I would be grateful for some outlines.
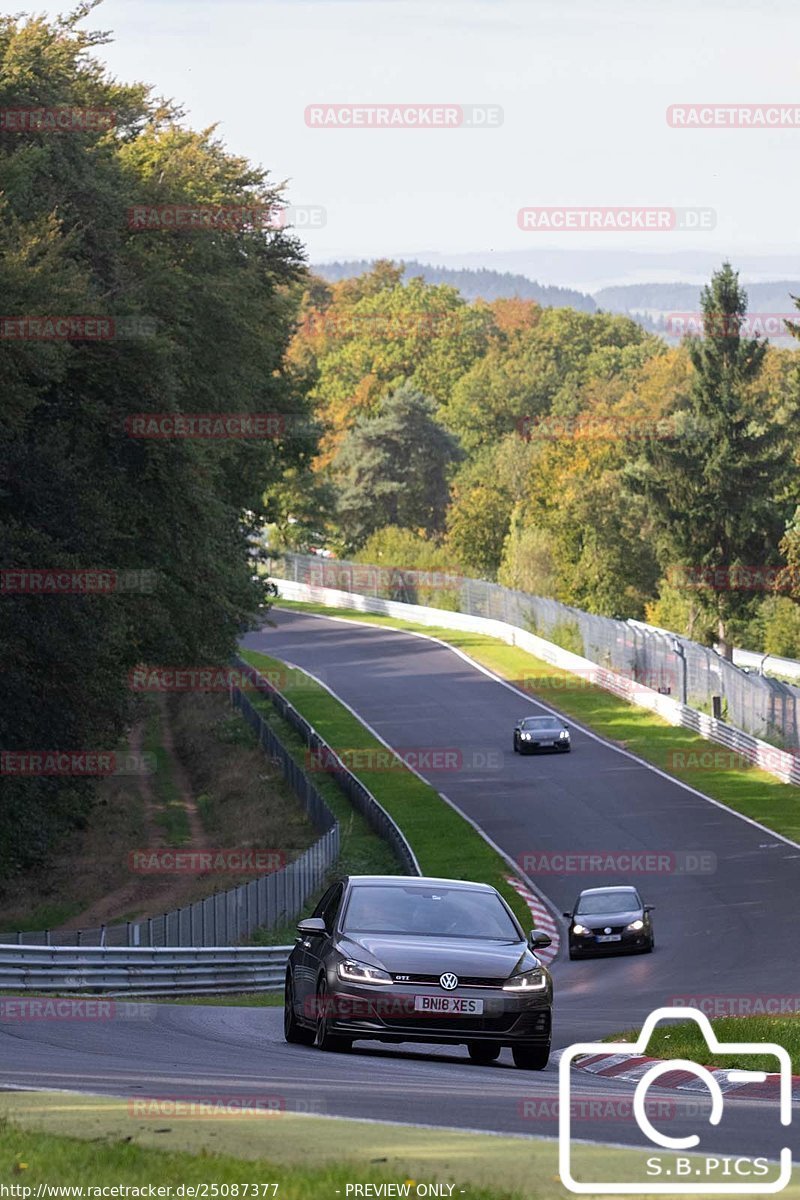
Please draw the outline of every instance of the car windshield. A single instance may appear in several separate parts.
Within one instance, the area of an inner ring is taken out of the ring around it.
[[[524,719],[521,723],[521,728],[525,730],[532,730],[556,727],[560,727],[560,723],[557,719],[549,717],[535,717]]]
[[[576,913],[583,915],[605,913],[619,913],[632,911],[642,907],[637,892],[620,890],[598,893],[590,893],[579,897]]]
[[[520,934],[500,899],[494,893],[453,888],[418,885],[400,886],[363,885],[352,888],[342,926],[345,932],[357,934],[374,933],[465,938],[520,940]]]

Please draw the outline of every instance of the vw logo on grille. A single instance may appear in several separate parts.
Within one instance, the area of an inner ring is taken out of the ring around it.
[[[458,977],[454,974],[450,973],[446,973],[441,976],[439,981],[441,987],[446,990],[454,990],[458,985]]]
[[[611,933],[611,927],[605,927],[604,931],[606,935]]]

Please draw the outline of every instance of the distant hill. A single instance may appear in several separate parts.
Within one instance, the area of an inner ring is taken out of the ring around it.
[[[499,298],[516,298],[533,300],[546,307],[572,307],[581,311],[594,312],[597,306],[591,296],[573,289],[544,285],[518,274],[502,273],[488,269],[463,269],[432,266],[415,261],[406,261],[404,275],[405,279],[421,275],[429,284],[446,284],[457,288],[466,300],[482,299],[489,301]],[[368,272],[374,264],[366,260],[312,264],[311,270],[331,283]]]
[[[701,288],[692,284],[680,283],[651,283],[604,287],[593,294],[599,308],[621,313],[642,312],[652,313],[681,312],[694,312],[699,308]],[[791,313],[795,310],[790,295],[800,295],[800,281],[786,281],[743,283],[748,296],[748,308],[750,312]]]

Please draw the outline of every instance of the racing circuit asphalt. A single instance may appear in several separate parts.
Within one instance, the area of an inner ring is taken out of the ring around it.
[[[622,851],[715,854],[714,871],[697,874],[658,873],[628,877],[655,908],[656,952],[648,955],[570,962],[563,952],[552,968],[555,982],[554,1047],[561,1047],[638,1025],[649,1012],[680,997],[797,995],[800,930],[794,915],[800,848],[710,802],[570,722],[573,750],[570,755],[515,756],[510,749],[513,725],[520,716],[537,711],[537,704],[434,641],[382,628],[278,610],[274,627],[247,635],[243,644],[304,668],[319,677],[393,748],[460,749],[463,763],[456,771],[419,770],[513,860],[541,852],[584,854]],[[506,1050],[493,1068],[472,1065],[462,1048],[357,1043],[351,1054],[327,1054],[283,1042],[280,1010],[152,1005],[131,1021],[0,1022],[0,1088],[56,1088],[127,1096],[282,1096],[288,1110],[499,1132],[556,1136],[556,1115],[532,1119],[525,1099],[555,1101],[559,1091],[555,1059],[544,1073],[517,1071]],[[773,1103],[727,1097],[721,1126],[702,1129],[703,1096],[662,1091],[679,1105],[668,1122],[670,1136],[701,1133],[700,1151],[774,1156],[788,1143],[798,1159],[796,1131],[781,1130]],[[608,875],[534,874],[533,882],[559,912],[569,907],[580,887],[621,881]],[[611,1117],[575,1123],[576,1138],[633,1145],[645,1143],[635,1124]],[[580,1098],[630,1098],[633,1086],[575,1071],[574,1093]]]

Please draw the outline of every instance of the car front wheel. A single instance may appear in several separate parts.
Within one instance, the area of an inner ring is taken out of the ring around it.
[[[547,1066],[550,1054],[550,1041],[544,1045],[538,1046],[530,1046],[520,1045],[512,1047],[513,1060],[517,1068],[528,1070],[542,1070]]]
[[[327,986],[323,978],[319,983],[316,995],[316,1023],[313,1041],[315,1047],[324,1051],[346,1051],[352,1048],[352,1039],[331,1034],[329,1029],[328,1012],[331,1002],[328,998]]]
[[[287,971],[285,983],[284,1022],[284,1034],[286,1042],[293,1044],[299,1044],[309,1046],[314,1042],[314,1032],[301,1026],[296,1018],[294,1006],[293,986],[290,972]]]

